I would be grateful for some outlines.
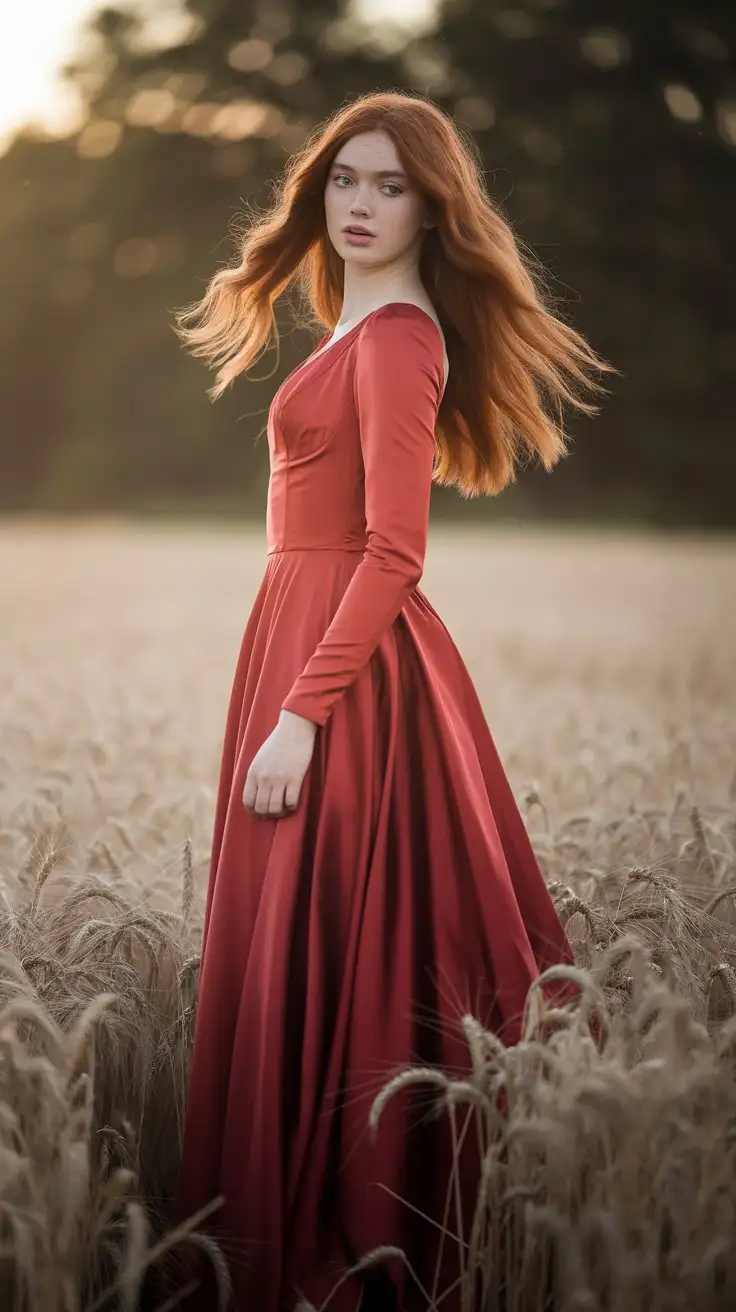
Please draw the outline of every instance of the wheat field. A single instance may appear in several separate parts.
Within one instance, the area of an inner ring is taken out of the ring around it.
[[[697,1312],[736,1307],[736,679],[736,556],[728,539],[515,528],[454,531],[433,528],[422,588],[448,625],[468,665],[576,956],[581,1004],[550,1019],[537,992],[530,995],[525,1040],[509,1051],[466,1017],[471,1074],[465,1083],[431,1080],[452,1119],[469,1110],[479,1147],[480,1189],[475,1218],[448,1216],[446,1242],[463,1242],[464,1308],[493,1312]],[[224,1301],[228,1275],[217,1251],[192,1223],[172,1233],[170,1214],[197,984],[198,952],[222,731],[239,642],[266,561],[263,533],[254,530],[98,521],[58,524],[23,522],[0,524],[3,639],[0,652],[0,1307],[25,1312],[89,1312],[174,1307],[165,1277],[191,1233],[217,1269]],[[439,1290],[426,1290],[427,1308],[442,1308]],[[407,1078],[384,1089],[373,1115]]]

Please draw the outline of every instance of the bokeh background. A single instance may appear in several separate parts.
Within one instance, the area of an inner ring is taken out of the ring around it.
[[[597,419],[567,416],[573,454],[551,477],[530,469],[499,499],[467,503],[447,489],[433,489],[433,514],[443,518],[586,521],[718,528],[733,525],[736,477],[733,388],[736,347],[734,246],[736,134],[736,8],[730,0],[335,0],[151,0],[102,8],[87,0],[29,0],[5,7],[0,22],[0,512],[201,514],[262,520],[268,475],[265,419],[273,389],[313,343],[307,331],[293,330],[288,305],[280,309],[283,345],[214,406],[205,395],[211,376],[181,348],[172,330],[174,310],[200,296],[212,271],[235,256],[234,226],[247,207],[265,207],[285,161],[317,121],[356,93],[390,86],[426,92],[471,131],[482,154],[489,188],[522,240],[544,261],[560,311],[621,371]]]

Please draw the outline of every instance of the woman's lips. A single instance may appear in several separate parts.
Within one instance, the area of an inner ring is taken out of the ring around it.
[[[347,230],[343,233],[348,244],[357,245],[368,245],[374,238],[373,234],[361,232],[354,232]]]

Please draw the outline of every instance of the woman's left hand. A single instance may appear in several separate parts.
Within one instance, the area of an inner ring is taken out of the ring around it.
[[[277,725],[255,755],[247,772],[243,795],[243,804],[249,813],[270,818],[282,818],[296,810],[303,780],[312,757],[318,724],[286,710],[281,710]]]

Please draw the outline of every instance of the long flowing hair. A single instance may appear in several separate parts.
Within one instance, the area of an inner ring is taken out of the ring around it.
[[[215,272],[201,301],[176,313],[177,331],[195,355],[205,358],[217,371],[215,384],[208,392],[213,401],[279,337],[273,306],[281,295],[296,283],[311,310],[312,322],[332,332],[339,318],[343,299],[343,262],[328,237],[324,213],[324,194],[331,165],[340,147],[357,133],[383,129],[393,141],[406,173],[427,201],[436,225],[426,232],[420,254],[419,274],[444,330],[450,373],[438,414],[433,482],[458,488],[464,497],[496,494],[516,478],[516,466],[536,457],[548,472],[569,451],[561,417],[564,402],[591,416],[600,409],[578,394],[584,389],[600,395],[608,390],[590,376],[592,372],[619,373],[594,352],[583,336],[554,313],[542,265],[518,239],[485,188],[481,157],[474,143],[442,110],[423,96],[392,91],[363,95],[339,109],[313,130],[300,150],[289,159],[271,209],[252,220],[242,235],[239,263]]]

